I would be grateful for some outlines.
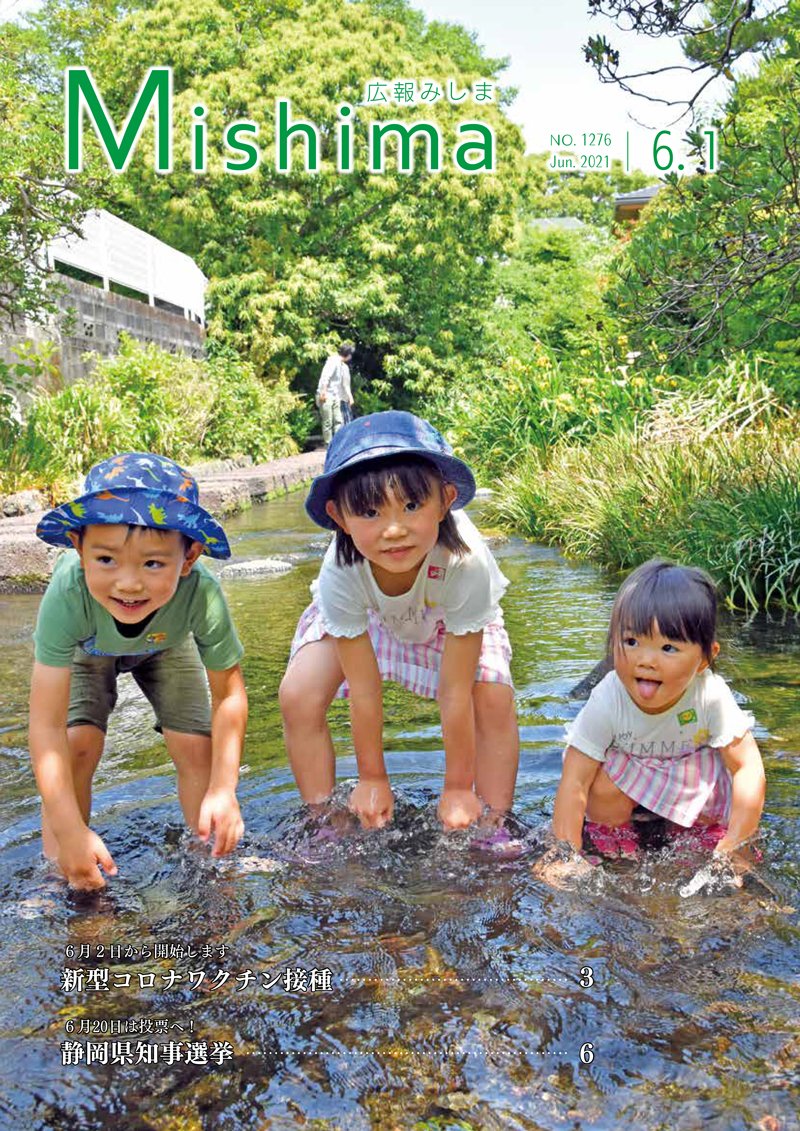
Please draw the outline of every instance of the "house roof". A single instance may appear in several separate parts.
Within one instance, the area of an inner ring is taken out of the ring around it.
[[[663,187],[661,182],[625,193],[616,194],[614,198],[615,206],[620,205],[638,205],[642,206],[650,201],[660,190]]]
[[[530,221],[530,226],[541,229],[577,229],[585,226],[584,222],[577,217],[567,216],[559,216],[557,217],[541,217],[535,218]]]

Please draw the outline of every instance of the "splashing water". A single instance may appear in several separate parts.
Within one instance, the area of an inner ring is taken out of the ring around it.
[[[237,853],[219,861],[181,827],[171,768],[139,694],[125,680],[95,790],[93,822],[120,866],[120,875],[99,895],[69,895],[38,857],[38,808],[26,754],[25,702],[35,597],[3,598],[2,713],[0,720],[0,891],[2,895],[0,1127],[32,1129],[372,1128],[692,1129],[796,1128],[800,1061],[797,898],[799,849],[796,677],[800,644],[795,625],[758,622],[724,625],[722,669],[756,714],[769,783],[761,859],[735,884],[709,861],[712,847],[651,821],[642,830],[640,850],[616,860],[601,856],[590,874],[555,890],[536,877],[559,770],[563,724],[579,708],[567,694],[600,655],[613,588],[589,568],[568,564],[552,551],[512,541],[497,552],[512,583],[505,605],[512,640],[523,748],[515,811],[504,837],[489,829],[444,834],[435,816],[443,765],[436,706],[389,687],[385,704],[387,762],[396,793],[395,819],[386,829],[364,832],[345,807],[355,771],[344,704],[331,710],[341,784],[326,811],[312,816],[299,802],[283,753],[275,698],[293,629],[324,546],[303,517],[300,497],[289,497],[230,522],[237,558],[293,555],[293,572],[225,584],[244,641],[252,723],[240,795],[248,832]]]

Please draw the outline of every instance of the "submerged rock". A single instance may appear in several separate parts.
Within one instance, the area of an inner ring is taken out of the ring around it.
[[[613,663],[609,658],[605,658],[599,661],[588,675],[571,689],[568,693],[568,698],[573,699],[587,699],[594,687],[613,669]]]
[[[272,574],[281,574],[287,572],[293,568],[292,563],[286,560],[271,558],[262,558],[241,562],[231,563],[223,568],[220,575],[223,578],[237,578],[260,577]]]

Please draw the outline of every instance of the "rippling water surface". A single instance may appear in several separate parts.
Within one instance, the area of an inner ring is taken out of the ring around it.
[[[248,831],[235,856],[216,862],[182,830],[169,760],[153,732],[149,709],[126,676],[95,791],[93,823],[120,865],[120,873],[99,896],[70,896],[39,860],[37,803],[26,750],[26,695],[37,597],[0,597],[0,895],[0,1129],[106,1129],[364,1128],[683,1129],[800,1129],[800,952],[798,922],[800,636],[797,623],[729,620],[722,626],[722,669],[755,712],[769,783],[762,861],[743,887],[679,894],[703,860],[690,845],[663,847],[657,839],[639,861],[606,863],[573,890],[553,891],[531,876],[556,787],[564,722],[579,709],[568,693],[600,656],[614,585],[591,568],[567,563],[553,551],[511,539],[495,551],[512,584],[504,607],[512,639],[523,747],[515,813],[525,852],[516,860],[496,859],[465,833],[443,835],[434,817],[443,764],[435,705],[390,688],[386,702],[386,749],[398,801],[393,827],[366,835],[348,821],[345,785],[327,819],[311,821],[300,806],[282,749],[276,694],[294,627],[325,545],[294,494],[228,522],[237,559],[289,554],[296,566],[289,574],[225,583],[244,644],[252,715],[240,797]],[[345,705],[332,710],[341,780],[354,777]]]

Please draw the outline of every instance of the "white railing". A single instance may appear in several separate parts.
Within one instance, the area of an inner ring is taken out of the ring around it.
[[[205,326],[204,299],[207,280],[192,258],[128,223],[103,210],[88,212],[82,224],[82,237],[70,235],[52,240],[47,249],[49,267],[57,270],[60,263],[101,280],[104,290],[116,290],[115,284],[145,296],[150,305],[179,309],[187,319]]]

